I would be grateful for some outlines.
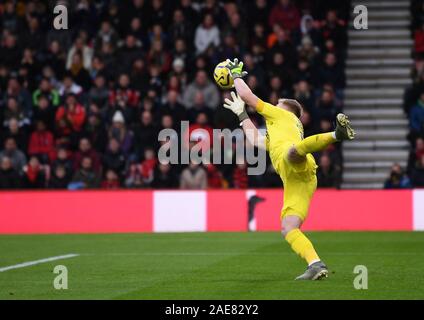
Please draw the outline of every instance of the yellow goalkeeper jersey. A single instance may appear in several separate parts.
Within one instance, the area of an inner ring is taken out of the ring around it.
[[[265,102],[259,99],[256,108],[257,112],[265,118],[267,131],[266,140],[266,146],[275,169],[279,173],[285,184],[291,170],[296,173],[302,172],[309,168],[310,168],[309,172],[314,175],[316,167],[315,160],[311,154],[306,155],[307,161],[303,164],[292,164],[287,161],[287,154],[289,149],[297,143],[303,140],[304,136],[303,126],[299,118],[294,113]]]

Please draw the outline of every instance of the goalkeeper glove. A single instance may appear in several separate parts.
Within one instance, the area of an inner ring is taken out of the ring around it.
[[[245,104],[243,100],[237,95],[232,90],[231,94],[233,101],[227,98],[225,100],[224,107],[230,110],[238,116],[240,122],[241,122],[249,118],[249,117],[245,109]]]
[[[237,58],[235,58],[233,62],[229,59],[226,60],[227,64],[227,68],[228,68],[233,79],[240,78],[241,78],[247,75],[248,74],[246,71],[242,71],[243,67],[243,62],[239,62]]]

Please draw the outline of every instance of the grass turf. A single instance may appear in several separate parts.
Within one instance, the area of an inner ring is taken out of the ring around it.
[[[76,252],[78,257],[0,272],[0,299],[424,299],[424,278],[421,273],[424,268],[424,233],[328,232],[308,234],[330,269],[330,278],[319,282],[294,282],[294,277],[303,272],[305,263],[293,253],[278,233],[213,233],[70,235],[0,236],[0,268],[24,262]],[[57,265],[65,265],[68,269],[68,290],[54,290],[53,285],[54,275],[53,268]],[[365,265],[368,269],[368,290],[354,290],[354,265]]]

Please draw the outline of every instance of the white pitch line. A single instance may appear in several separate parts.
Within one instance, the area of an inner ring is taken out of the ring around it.
[[[3,272],[14,269],[22,268],[35,265],[53,261],[64,259],[72,258],[80,255],[78,254],[65,254],[67,255],[63,255],[51,257],[33,261],[30,261],[14,265],[4,267],[0,268],[0,272]]]

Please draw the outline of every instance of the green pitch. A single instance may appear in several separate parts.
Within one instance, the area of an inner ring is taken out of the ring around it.
[[[0,299],[407,299],[424,299],[424,233],[326,233],[308,234],[330,269],[330,278],[320,282],[294,282],[294,278],[304,271],[305,266],[302,260],[295,255],[277,233],[209,233],[163,234],[60,235],[32,236],[0,236],[0,268],[50,257],[73,253],[80,255],[71,258],[0,272]],[[53,286],[54,275],[53,270],[56,265],[65,265],[68,270],[68,290],[56,290]],[[355,290],[353,284],[355,276],[353,270],[356,265],[365,265],[368,269],[368,290]]]

